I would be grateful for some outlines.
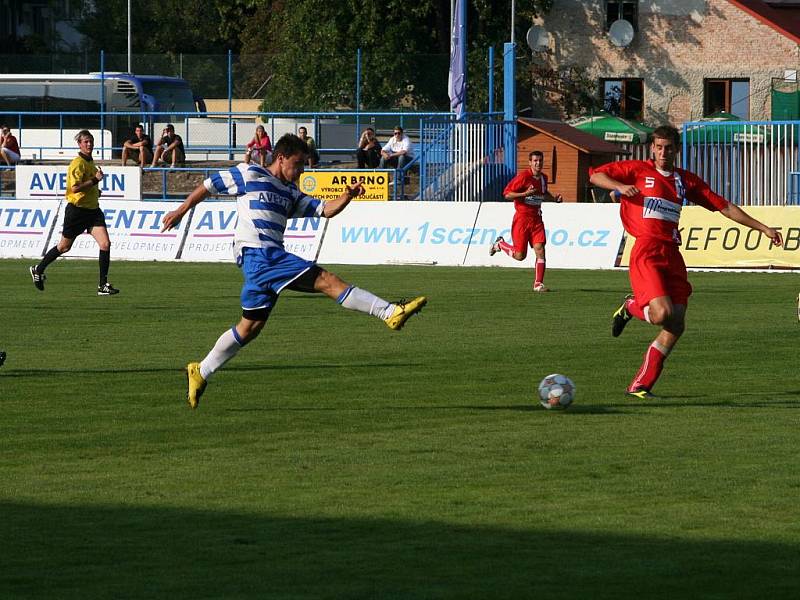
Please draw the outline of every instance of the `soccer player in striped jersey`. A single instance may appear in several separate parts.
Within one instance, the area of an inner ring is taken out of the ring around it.
[[[627,394],[642,399],[653,397],[651,391],[661,373],[665,360],[684,331],[686,306],[693,289],[688,281],[685,263],[680,252],[679,217],[686,200],[712,211],[718,211],[727,218],[752,229],[760,231],[777,246],[782,246],[782,237],[779,231],[763,224],[711,190],[705,182],[693,173],[674,167],[679,145],[679,132],[671,126],[661,126],[653,132],[651,145],[652,159],[648,161],[629,160],[610,163],[592,170],[589,181],[594,185],[611,191],[620,198],[620,213],[625,231],[636,239],[630,255],[629,277],[634,294],[627,296],[612,318],[612,335],[617,338],[632,317],[661,327],[661,331],[646,351],[642,365],[627,389]]]
[[[283,242],[287,219],[299,217],[332,217],[341,212],[352,199],[364,193],[363,184],[350,185],[336,200],[326,202],[302,193],[295,184],[303,172],[309,151],[305,141],[292,134],[285,134],[273,149],[273,161],[268,168],[242,163],[228,170],[215,173],[194,190],[177,209],[166,214],[162,221],[163,231],[174,228],[189,210],[212,194],[237,195],[237,220],[234,248],[237,265],[243,269],[244,281],[241,293],[242,316],[240,322],[223,333],[204,360],[187,364],[189,406],[196,408],[209,378],[262,330],[282,290],[286,288],[307,293],[320,292],[335,300],[345,308],[366,313],[382,320],[392,330],[400,330],[408,318],[420,311],[427,301],[423,295],[408,302],[389,303],[366,290],[348,284],[332,273],[285,250]]]
[[[532,288],[534,292],[548,292],[549,290],[544,284],[544,278],[546,262],[545,249],[546,238],[541,208],[542,201],[550,201],[561,203],[562,195],[553,196],[547,189],[547,176],[542,172],[544,159],[542,151],[534,150],[529,153],[529,168],[517,174],[508,184],[502,193],[506,199],[514,201],[515,209],[511,230],[513,245],[506,242],[502,236],[498,237],[489,249],[489,255],[492,256],[498,252],[503,252],[515,260],[522,261],[526,259],[528,246],[532,247],[536,256],[535,267],[535,276]]]

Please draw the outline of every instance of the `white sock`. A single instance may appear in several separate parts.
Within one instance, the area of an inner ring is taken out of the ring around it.
[[[200,374],[206,380],[229,360],[238,353],[243,346],[239,339],[234,326],[220,336],[214,346],[205,358],[200,362]]]
[[[345,308],[360,311],[383,320],[387,319],[394,311],[395,305],[388,302],[376,296],[370,292],[354,286],[349,286],[337,300]]]

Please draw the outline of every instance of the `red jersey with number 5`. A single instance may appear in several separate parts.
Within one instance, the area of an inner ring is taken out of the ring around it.
[[[718,211],[727,207],[728,201],[711,190],[709,186],[698,176],[686,170],[677,168],[670,174],[665,176],[657,170],[653,161],[626,160],[611,163],[592,169],[590,173],[601,172],[622,183],[636,186],[641,192],[633,197],[621,196],[620,212],[624,230],[636,238],[651,238],[680,244],[679,221],[684,199],[712,211]]]
[[[530,168],[528,168],[518,174],[508,183],[503,192],[504,197],[509,193],[517,193],[526,192],[532,185],[535,190],[533,194],[528,196],[514,199],[515,210],[518,214],[528,216],[536,220],[541,221],[541,205],[547,191],[547,178],[542,172],[536,177]]]

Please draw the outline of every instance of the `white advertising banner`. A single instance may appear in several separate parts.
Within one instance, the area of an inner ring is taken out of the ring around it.
[[[450,265],[519,267],[532,268],[534,261],[532,249],[524,261],[516,261],[502,253],[489,257],[488,248],[499,235],[511,241],[510,229],[514,212],[513,203],[485,203],[479,208],[477,203],[391,202],[386,204],[351,203],[344,212],[330,220],[320,256],[320,262],[349,264],[378,264],[411,263]],[[623,232],[616,205],[574,204],[547,204],[542,208],[546,231],[548,268],[613,268],[620,246]]]
[[[329,220],[319,260],[324,263],[363,264],[402,264],[407,263],[461,265],[469,244],[489,244],[499,235],[497,231],[476,232],[473,226],[478,204],[472,203],[403,202],[398,201],[385,203],[350,203],[342,213]]]
[[[43,199],[64,198],[66,191],[67,169],[66,165],[17,165],[16,170],[16,197],[20,199]],[[105,176],[99,186],[102,193],[101,199],[116,200],[141,200],[141,170],[137,167],[102,166]]]
[[[544,203],[542,209],[546,240],[547,268],[598,269],[613,268],[622,242],[623,230],[619,214],[619,205],[612,204],[564,203]],[[514,212],[513,203],[483,203],[475,231],[498,231],[507,241],[511,242],[510,230]],[[528,248],[528,255],[524,261],[517,261],[501,252],[489,257],[488,244],[470,247],[465,266],[511,266],[533,268],[535,257],[532,249]]]
[[[111,243],[111,252],[113,260],[155,260],[166,261],[175,260],[183,234],[183,223],[177,228],[161,234],[161,220],[165,214],[176,207],[175,202],[144,202],[110,201],[102,197],[101,208],[104,213]],[[78,235],[67,257],[97,257],[98,247],[94,239],[88,234]],[[52,241],[53,245],[60,238],[63,221],[63,209],[58,226]]]
[[[234,258],[232,249],[237,218],[235,202],[207,202],[196,206],[190,220],[189,229],[180,258],[185,261],[209,262],[232,262]],[[289,219],[284,237],[284,245],[286,250],[308,260],[312,260],[316,257],[324,228],[325,219],[317,218],[307,218],[305,219]]]
[[[0,205],[0,258],[36,258],[41,257],[46,248],[51,231],[54,227],[58,217],[59,200],[1,200]]]

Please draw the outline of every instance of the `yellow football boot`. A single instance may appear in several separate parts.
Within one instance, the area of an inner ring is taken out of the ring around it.
[[[389,328],[396,331],[401,329],[409,318],[420,311],[427,303],[427,299],[424,295],[407,302],[401,301],[397,303],[392,315],[385,319],[385,322]]]
[[[207,383],[200,373],[200,363],[196,362],[187,364],[188,393],[188,397],[187,397],[189,405],[192,409],[196,409],[199,403],[199,401],[207,385]]]

